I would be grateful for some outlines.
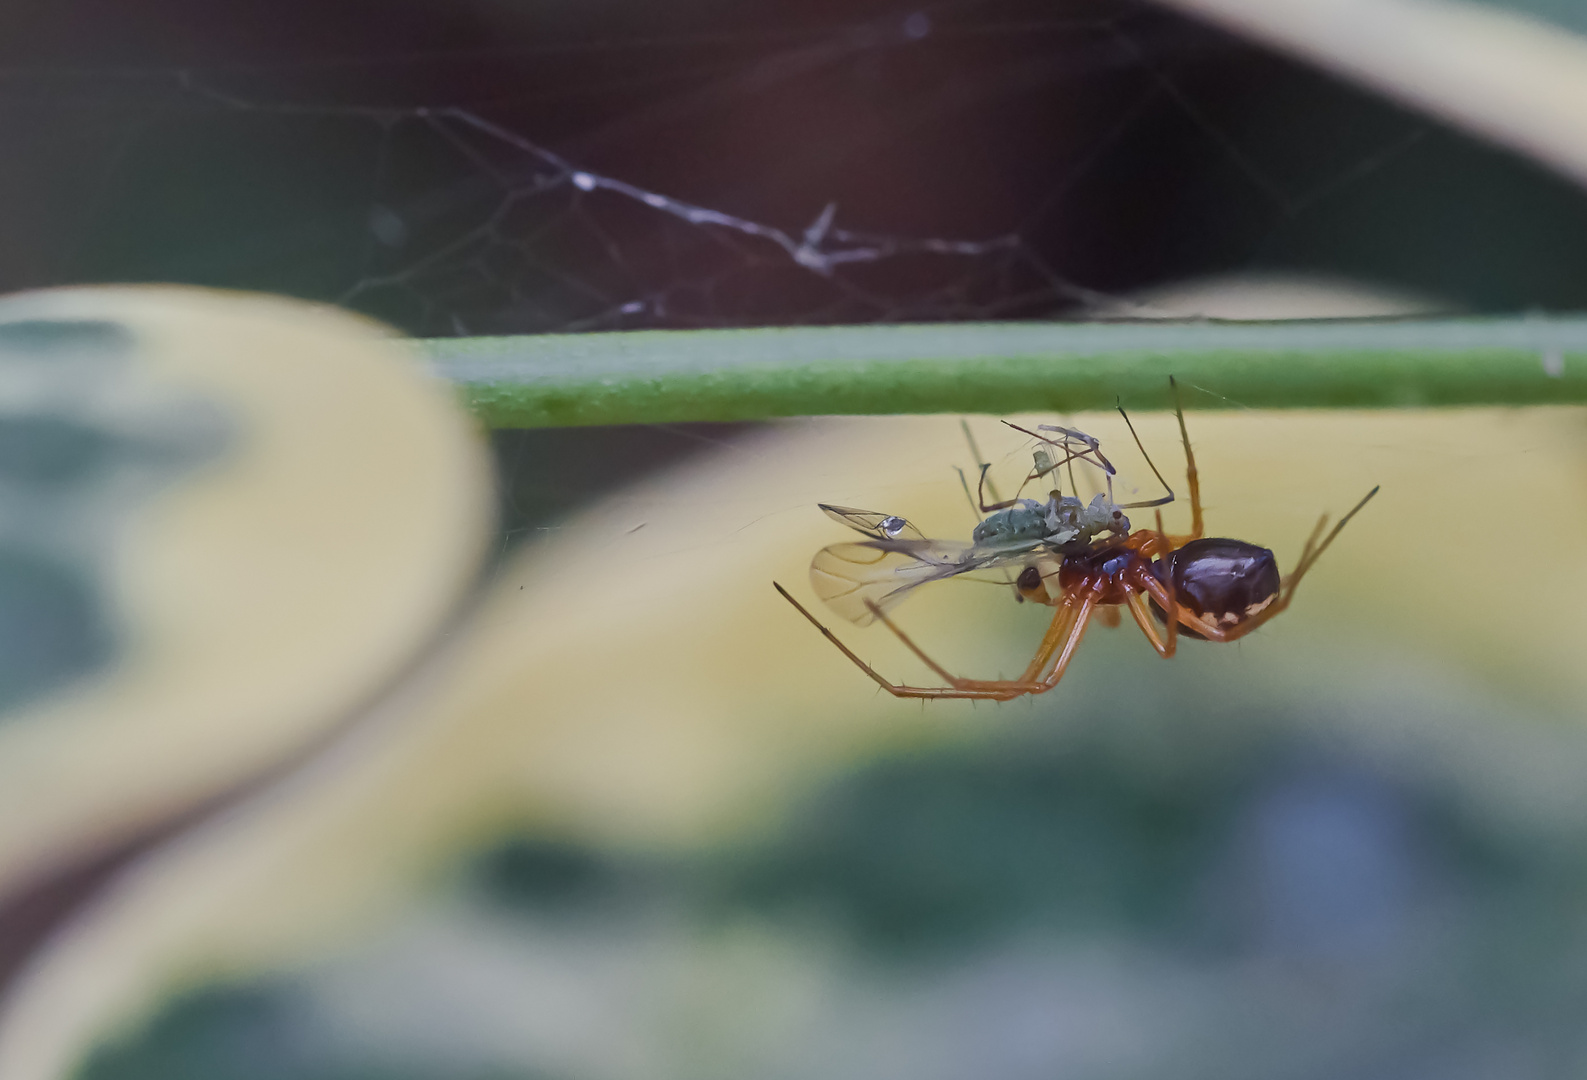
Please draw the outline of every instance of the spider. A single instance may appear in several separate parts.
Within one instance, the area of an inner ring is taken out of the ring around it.
[[[1192,521],[1189,535],[1165,533],[1160,508],[1176,498],[1147,456],[1147,462],[1168,495],[1145,502],[1117,504],[1112,495],[1113,469],[1093,437],[1069,428],[1040,424],[1035,431],[1008,425],[1039,440],[1027,483],[1057,475],[1077,462],[1103,472],[1109,489],[1087,503],[1054,487],[1045,502],[1024,498],[985,502],[987,465],[983,464],[974,507],[989,515],[975,528],[970,543],[929,539],[902,517],[823,504],[826,514],[870,538],[826,547],[812,559],[810,574],[815,593],[839,614],[861,625],[881,620],[946,686],[895,685],[866,663],[776,581],[773,586],[844,655],[887,692],[897,697],[1009,700],[1052,690],[1063,676],[1093,616],[1117,626],[1123,605],[1160,657],[1173,657],[1180,635],[1217,642],[1237,641],[1288,608],[1298,584],[1347,524],[1378,492],[1376,485],[1327,532],[1328,514],[1321,515],[1291,575],[1281,577],[1272,551],[1245,541],[1204,536],[1198,472],[1173,379]],[[920,585],[987,569],[1010,571],[1017,567],[1012,583],[1017,599],[1054,606],[1055,614],[1025,671],[1015,679],[972,679],[955,676],[928,656],[885,612]],[[1154,507],[1156,529],[1131,529],[1124,509]],[[1139,448],[1141,443],[1123,408],[1119,409]]]

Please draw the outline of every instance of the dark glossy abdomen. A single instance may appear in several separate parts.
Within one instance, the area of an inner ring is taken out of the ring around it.
[[[1166,560],[1168,577],[1175,589],[1177,602],[1199,615],[1205,615],[1224,626],[1236,625],[1265,607],[1278,593],[1281,581],[1275,558],[1270,550],[1247,542],[1224,538],[1203,538],[1189,543],[1171,553]]]

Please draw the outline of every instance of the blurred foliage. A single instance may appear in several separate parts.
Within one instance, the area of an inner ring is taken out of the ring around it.
[[[1558,1075],[1534,1064],[1578,1060],[1586,1048],[1577,1018],[1587,995],[1587,849],[1577,822],[1568,838],[1518,837],[1487,820],[1453,788],[1393,769],[1367,751],[1278,712],[1210,712],[1203,706],[1174,714],[1089,717],[1068,724],[1018,724],[980,744],[917,751],[857,767],[810,796],[756,844],[669,857],[608,850],[552,838],[512,838],[466,862],[457,881],[464,910],[501,912],[552,934],[654,921],[658,912],[682,912],[684,929],[662,920],[661,935],[750,923],[791,942],[841,941],[838,953],[893,969],[944,970],[1023,941],[1070,941],[1200,971],[1209,995],[1240,971],[1288,972],[1267,994],[1267,1008],[1305,1012],[1313,994],[1358,996],[1362,1005],[1329,1034],[1327,1054],[1299,1039],[1287,1060],[1291,1076],[1384,1075],[1441,1061],[1448,1048],[1524,1043],[1532,1056],[1508,1076]],[[175,1002],[141,1031],[99,1050],[80,1080],[297,1080],[432,1080],[541,1074],[475,1072],[476,1063],[401,1069],[356,1060],[322,1029],[298,982],[277,980],[202,991]],[[1234,1023],[1208,1032],[1177,1060],[1183,1076],[1263,1074],[1217,1071],[1216,1062],[1262,1034]]]
[[[298,1034],[305,1021],[298,999],[288,987],[271,986],[216,990],[175,1002],[137,1043],[122,1046],[89,1062],[78,1075],[81,1080],[252,1080],[441,1080],[434,1073],[422,1068],[406,1071],[358,1063],[328,1063],[303,1059],[308,1052]],[[551,1080],[543,1074],[490,1070],[479,1072],[445,1072],[446,1080]]]

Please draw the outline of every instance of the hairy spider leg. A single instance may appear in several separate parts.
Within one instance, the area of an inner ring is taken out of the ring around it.
[[[1041,682],[1041,688],[1037,693],[1049,691],[1058,684],[1083,637],[1092,614],[1096,609],[1096,599],[1094,593],[1082,598],[1072,629],[1057,660],[1048,674]]]
[[[1034,684],[1023,686],[1013,683],[994,689],[963,689],[952,687],[917,687],[893,684],[860,658],[784,589],[779,583],[774,582],[774,588],[791,604],[837,648],[881,688],[896,697],[906,698],[1009,700],[1027,693],[1038,692]]]
[[[1066,595],[1057,610],[1022,677],[1022,681],[1037,680],[1061,645],[1072,638],[1077,631],[1083,633],[1083,622],[1091,613],[1083,608],[1089,597],[1077,608],[1073,595]]]
[[[946,687],[920,687],[892,683],[854,653],[779,584],[774,582],[776,590],[849,659],[884,690],[898,698],[957,698],[1007,701],[1023,695],[1045,692],[1057,684],[1075,651],[1095,603],[1095,596],[1089,593],[1077,606],[1066,598],[1043,640],[1043,645],[1027,670],[1027,677],[1020,680],[975,680],[956,678],[932,661],[883,615],[883,621],[936,673],[951,684]],[[1035,680],[1053,652],[1062,644],[1060,657],[1045,678]]]
[[[1167,614],[1165,622],[1165,630],[1166,640],[1160,654],[1165,658],[1172,657],[1176,651],[1179,620],[1179,605],[1177,599],[1177,590],[1170,579],[1163,590],[1168,594],[1169,603],[1164,609]],[[1137,582],[1138,586],[1146,580],[1157,580],[1149,567],[1142,567]],[[1162,529],[1161,512],[1158,511],[1157,524],[1160,533]],[[1192,483],[1192,499],[1195,499],[1195,487]],[[1131,592],[1132,597],[1139,598],[1139,592]],[[1148,635],[1149,639],[1156,643],[1152,635]]]
[[[1156,652],[1165,659],[1174,656],[1176,639],[1171,630],[1166,641],[1160,636],[1152,622],[1150,612],[1147,603],[1140,592],[1129,590],[1126,595],[1126,603],[1134,620]]]
[[[958,687],[961,681],[959,677],[953,675],[935,661],[922,649],[873,602],[868,601],[866,606],[873,616],[885,626],[919,659],[939,677],[952,686]]]
[[[1192,540],[1201,538],[1204,534],[1203,513],[1199,485],[1199,474],[1196,464],[1183,413],[1181,392],[1174,377],[1170,376],[1170,383],[1175,399],[1175,410],[1186,458],[1186,477],[1192,516],[1192,531],[1186,538],[1174,538],[1180,541],[1173,546],[1178,547]]]
[[[1077,603],[1068,597],[1060,604],[1030,663],[1020,678],[1012,680],[976,680],[953,676],[918,647],[907,634],[872,604],[873,612],[923,662],[955,689],[972,690],[1012,690],[1018,693],[1041,693],[1057,684],[1084,632],[1086,621],[1097,609],[1093,593]],[[1061,646],[1063,652],[1051,671],[1043,678],[1041,674]]]
[[[1161,590],[1167,597],[1167,604],[1160,601],[1166,614],[1164,634],[1160,636],[1154,623],[1145,597],[1150,591],[1147,582],[1157,580],[1148,567],[1140,567],[1133,579],[1125,582],[1126,600],[1133,618],[1156,652],[1163,658],[1170,658],[1176,653],[1179,611],[1176,592],[1171,583],[1161,584]],[[1160,508],[1156,512],[1157,534],[1166,541]]]
[[[1070,633],[1078,610],[1072,597],[1065,597],[1055,614],[1032,660],[1020,678],[1011,680],[977,680],[954,676],[929,656],[873,602],[866,604],[871,613],[889,629],[924,663],[935,673],[955,688],[1026,687],[1028,692],[1034,692],[1038,678],[1053,654]]]
[[[1293,593],[1300,579],[1314,562],[1316,557],[1314,553],[1318,547],[1318,540],[1327,526],[1329,516],[1323,512],[1304,544],[1294,571],[1282,581],[1282,591],[1286,596]]]

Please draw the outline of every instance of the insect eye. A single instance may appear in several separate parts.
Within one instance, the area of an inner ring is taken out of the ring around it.
[[[1017,585],[1020,589],[1028,592],[1037,589],[1041,583],[1041,574],[1035,566],[1027,566],[1021,573],[1017,580]]]

